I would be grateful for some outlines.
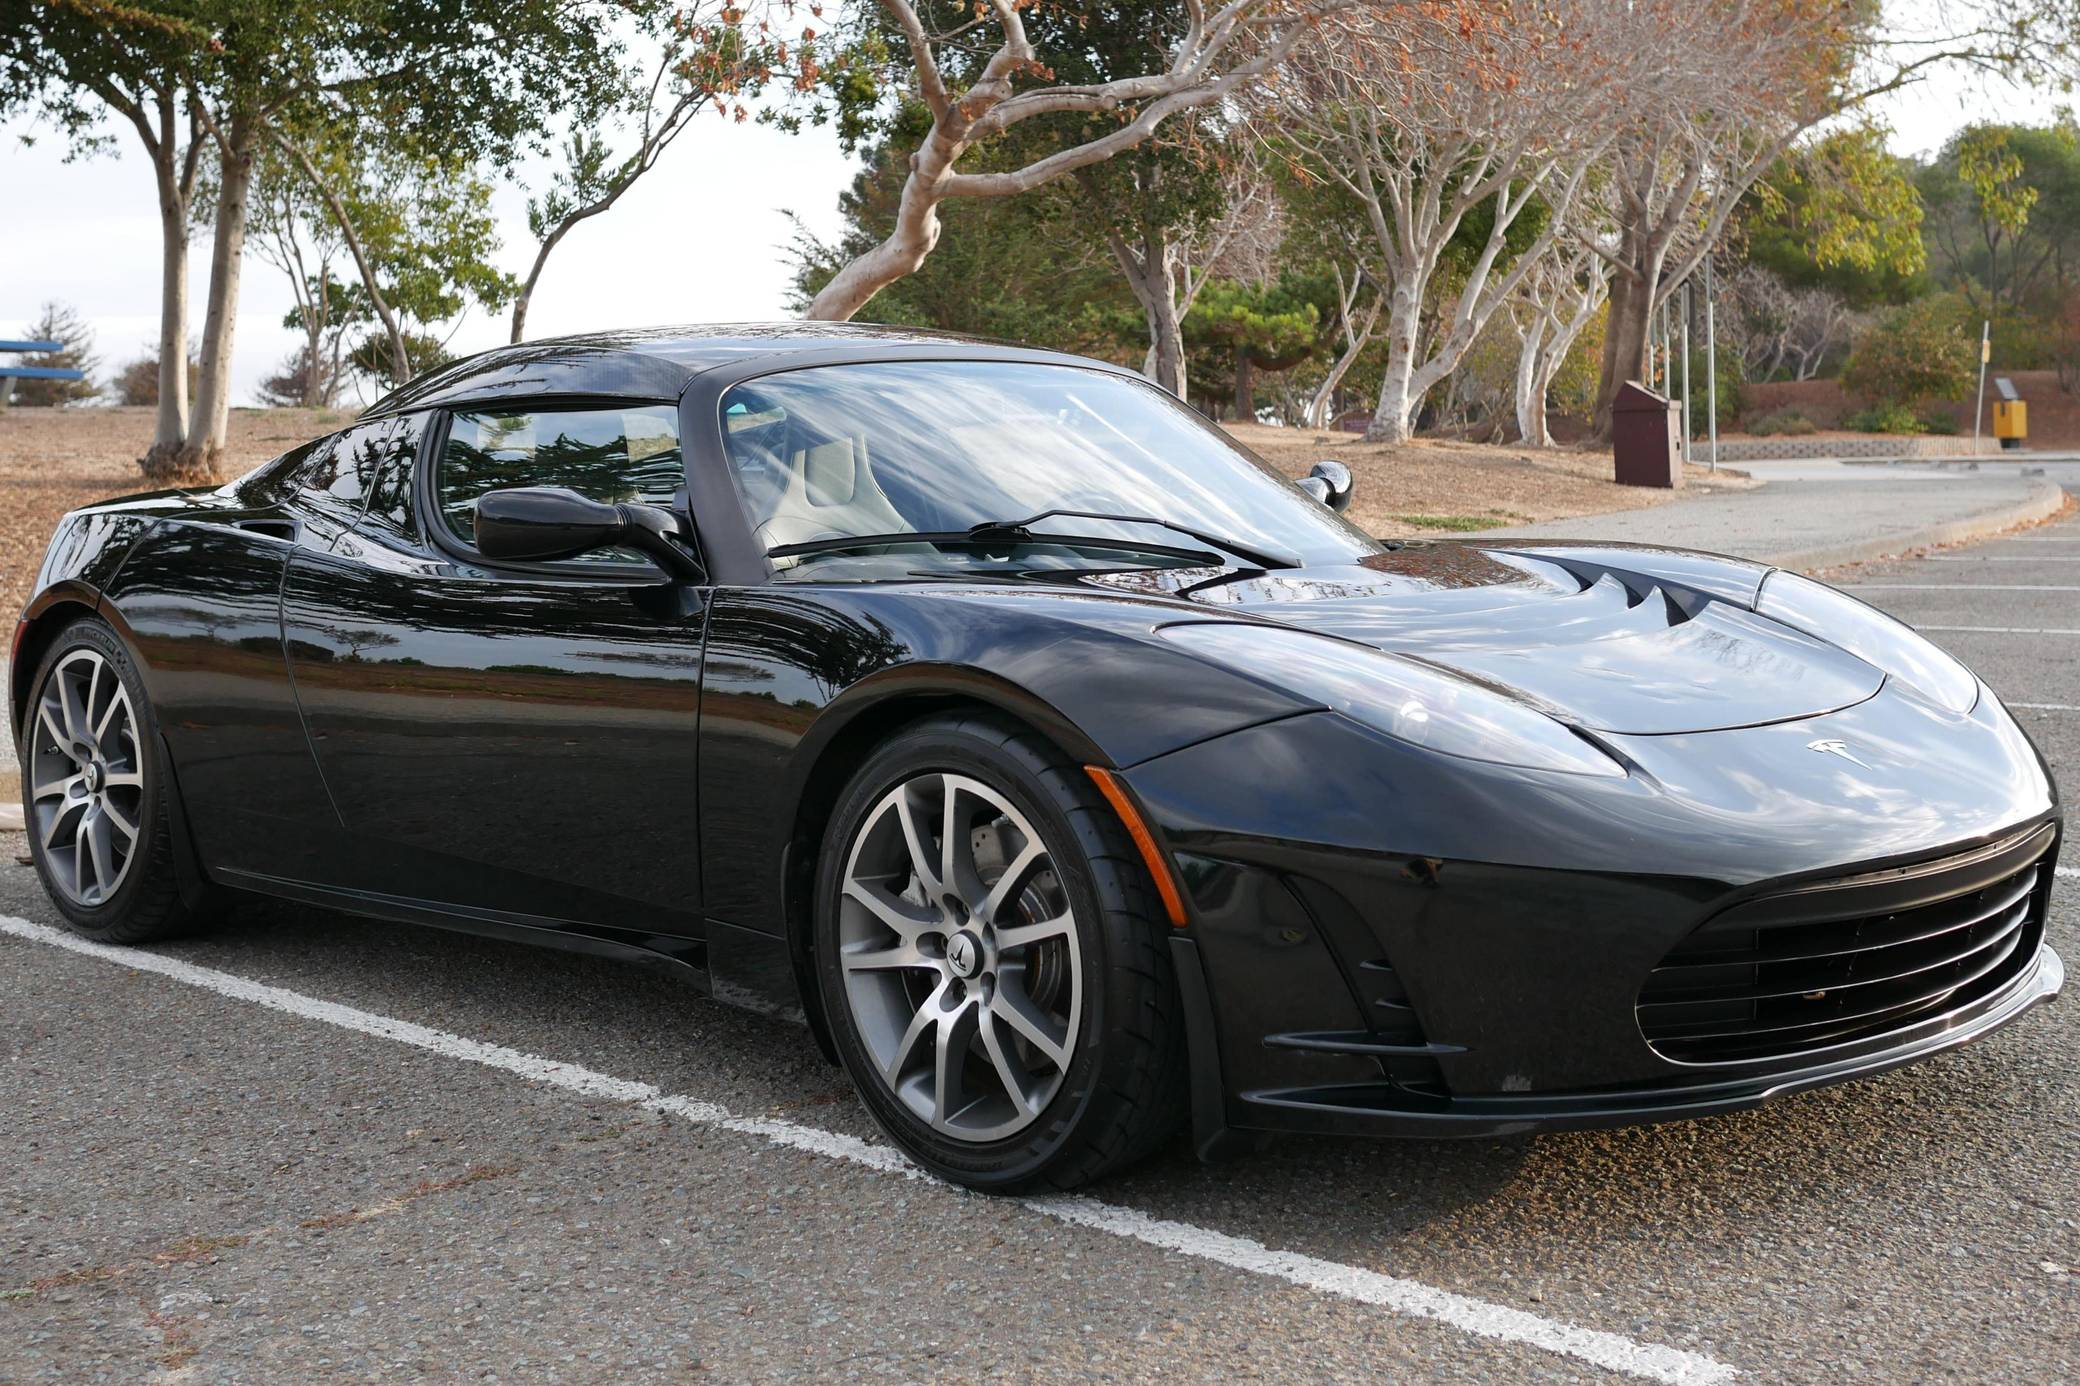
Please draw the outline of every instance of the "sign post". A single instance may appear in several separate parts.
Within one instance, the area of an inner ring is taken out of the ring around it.
[[[1979,359],[1979,373],[1977,390],[1975,394],[1975,406],[1973,444],[1973,455],[1980,451],[1981,424],[1983,412],[1983,396],[1987,366],[1990,358],[1990,320],[1982,320],[1982,338]]]

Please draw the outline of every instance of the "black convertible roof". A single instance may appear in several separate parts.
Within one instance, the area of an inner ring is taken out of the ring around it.
[[[932,348],[961,347],[963,354],[1078,360],[963,335],[870,324],[795,321],[768,323],[700,325],[611,331],[543,339],[486,351],[420,375],[378,401],[365,417],[463,401],[556,394],[674,400],[693,378],[718,367],[773,357],[933,353]]]

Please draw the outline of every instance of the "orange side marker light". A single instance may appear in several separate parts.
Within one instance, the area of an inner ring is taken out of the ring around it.
[[[1097,766],[1086,766],[1087,773],[1118,815],[1140,853],[1153,879],[1172,927],[1183,928],[1187,923],[1185,904],[1174,873],[1151,832],[1123,785],[1113,772]]]

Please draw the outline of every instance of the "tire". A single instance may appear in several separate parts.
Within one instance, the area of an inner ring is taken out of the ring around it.
[[[902,730],[866,762],[840,796],[825,836],[818,869],[815,960],[821,998],[840,1057],[871,1114],[895,1142],[935,1175],[979,1191],[1005,1193],[1083,1185],[1151,1153],[1181,1129],[1186,1110],[1186,1043],[1161,909],[1143,860],[1081,767],[1032,732],[990,715],[936,717]],[[949,796],[959,849],[950,864],[944,849]]]
[[[21,731],[22,797],[32,858],[45,889],[74,932],[103,943],[137,944],[189,933],[200,921],[178,885],[168,771],[155,717],[128,651],[107,623],[88,616],[61,630],[43,658],[33,681]]]

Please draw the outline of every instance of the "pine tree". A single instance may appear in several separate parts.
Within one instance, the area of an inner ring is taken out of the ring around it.
[[[65,345],[61,351],[27,354],[18,358],[23,365],[52,368],[78,369],[88,377],[80,380],[27,379],[14,381],[13,404],[23,407],[55,407],[96,398],[101,388],[91,379],[100,362],[93,351],[93,333],[84,320],[72,307],[54,302],[46,303],[38,320],[23,331],[26,339],[59,341]]]

